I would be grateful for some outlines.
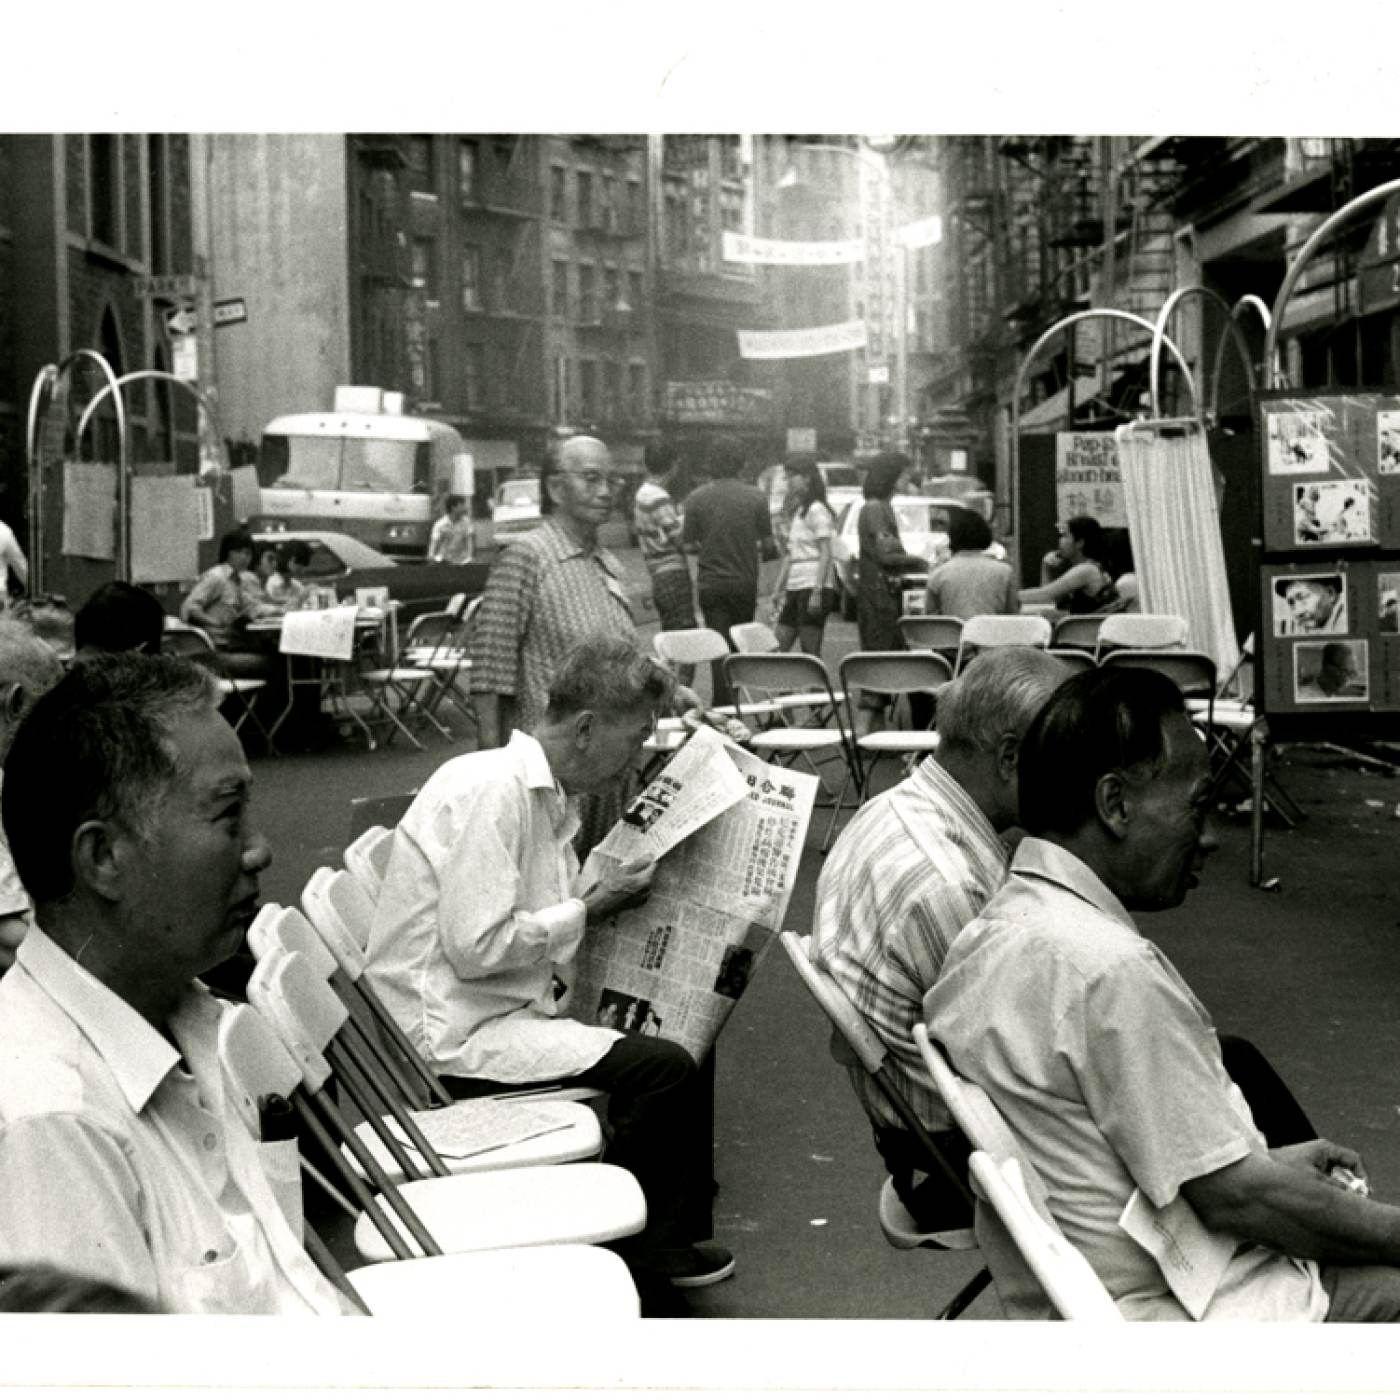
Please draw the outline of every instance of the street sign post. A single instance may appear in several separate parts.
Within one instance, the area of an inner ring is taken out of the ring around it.
[[[197,340],[194,334],[172,334],[171,342],[172,372],[177,378],[191,382],[198,382],[198,357]]]
[[[197,326],[197,318],[194,308],[187,306],[182,306],[165,311],[164,320],[167,332],[173,338],[193,335]]]
[[[216,326],[245,322],[248,318],[247,308],[244,299],[235,297],[218,300],[213,303],[213,321]]]

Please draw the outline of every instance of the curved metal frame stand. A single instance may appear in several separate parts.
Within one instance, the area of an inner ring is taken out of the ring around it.
[[[1153,323],[1134,313],[1111,308],[1092,308],[1062,317],[1041,334],[1023,357],[1018,368],[1011,404],[1010,445],[1010,492],[1012,508],[1011,533],[1019,551],[1020,500],[1019,481],[1019,407],[1027,370],[1037,355],[1052,338],[1073,324],[1096,318],[1122,320],[1147,331],[1155,337],[1158,331]],[[1195,421],[1200,421],[1199,395],[1190,368],[1178,347],[1164,333],[1160,339],[1171,351],[1190,391]],[[1149,379],[1149,395],[1151,416],[1155,421],[1160,416],[1154,373]]]
[[[117,580],[128,581],[130,573],[130,474],[129,429],[125,405],[117,389],[118,380],[108,360],[99,351],[80,349],[71,353],[57,365],[46,365],[38,373],[31,391],[26,432],[26,467],[28,475],[29,539],[32,570],[31,592],[42,592],[44,568],[41,465],[39,461],[40,432],[59,384],[80,360],[88,360],[97,365],[108,382],[101,393],[113,392],[118,431],[117,493],[118,512],[115,573]],[[81,432],[74,444],[81,461]]]
[[[1160,401],[1158,390],[1161,366],[1161,352],[1172,317],[1189,296],[1197,296],[1212,302],[1225,312],[1227,319],[1217,342],[1211,379],[1211,389],[1208,412],[1210,422],[1218,420],[1220,382],[1226,338],[1232,338],[1244,366],[1251,400],[1256,387],[1255,367],[1249,353],[1249,348],[1239,324],[1240,313],[1246,309],[1258,309],[1267,330],[1271,322],[1268,309],[1258,297],[1248,293],[1232,306],[1218,293],[1200,284],[1193,284],[1173,291],[1161,308],[1154,329],[1150,360],[1149,377],[1154,414]]]
[[[214,408],[209,398],[198,386],[167,371],[154,369],[132,371],[114,380],[112,384],[102,386],[88,403],[78,424],[77,439],[80,445],[88,423],[102,399],[117,389],[135,381],[152,380],[169,383],[183,388],[194,395],[207,420],[209,433],[217,444],[225,469],[229,468],[227,452]]]

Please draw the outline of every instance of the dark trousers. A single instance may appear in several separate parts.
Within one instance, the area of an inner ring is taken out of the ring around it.
[[[553,1082],[596,1088],[609,1093],[608,1118],[612,1136],[604,1160],[628,1170],[637,1178],[646,1200],[648,1220],[644,1232],[625,1243],[628,1254],[683,1247],[712,1237],[714,1054],[710,1054],[698,1069],[688,1050],[667,1039],[630,1033],[614,1044],[598,1063],[570,1078]],[[456,1098],[525,1088],[490,1081],[443,1076],[443,1084]]]
[[[711,585],[700,588],[699,601],[705,626],[720,633],[732,651],[734,647],[729,630],[733,625],[753,621],[757,603],[756,590],[742,586],[720,587]],[[713,703],[717,706],[728,705],[734,697],[723,672],[723,659],[711,662]]]

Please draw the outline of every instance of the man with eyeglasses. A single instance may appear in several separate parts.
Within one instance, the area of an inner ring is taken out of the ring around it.
[[[609,518],[624,478],[615,471],[608,447],[596,437],[580,435],[564,440],[547,458],[542,473],[542,524],[503,551],[491,571],[472,637],[471,685],[479,717],[479,748],[503,746],[513,730],[532,732],[544,718],[550,685],[565,657],[583,637],[597,634],[636,638],[636,626],[619,559],[598,544],[598,530]],[[622,786],[611,792],[588,796],[581,805],[580,854],[585,853],[622,814]]]

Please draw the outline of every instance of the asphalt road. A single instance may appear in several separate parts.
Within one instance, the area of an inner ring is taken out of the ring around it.
[[[1253,1039],[1270,1056],[1325,1135],[1362,1151],[1377,1195],[1400,1202],[1400,1013],[1400,868],[1394,860],[1400,781],[1360,769],[1337,754],[1301,749],[1286,753],[1279,775],[1308,817],[1296,831],[1269,830],[1267,861],[1282,883],[1272,894],[1249,888],[1247,818],[1220,817],[1221,847],[1184,907],[1146,920],[1142,930],[1160,943],[1224,1029]],[[776,947],[756,975],[719,1040],[716,1112],[717,1238],[734,1250],[740,1267],[730,1282],[688,1295],[687,1307],[696,1318],[929,1318],[974,1269],[972,1257],[896,1252],[883,1242],[874,1213],[882,1170],[842,1071],[827,1056],[825,1024]],[[369,754],[349,747],[317,755],[254,760],[255,803],[276,858],[263,883],[266,898],[292,902],[316,865],[337,860],[347,838],[351,798],[409,792],[464,745],[439,740],[419,755],[401,744]],[[823,818],[817,817],[787,923],[809,929]],[[854,646],[854,627],[837,621],[829,625],[826,654],[829,664]],[[996,1317],[996,1303],[985,1295],[969,1316]],[[629,557],[629,578],[637,578],[641,563]]]

